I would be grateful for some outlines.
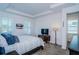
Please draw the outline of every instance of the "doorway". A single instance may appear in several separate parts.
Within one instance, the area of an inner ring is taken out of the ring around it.
[[[73,38],[73,36],[78,35],[78,29],[79,31],[78,27],[79,17],[79,12],[74,12],[76,13],[68,13],[67,16],[67,45],[68,47]]]

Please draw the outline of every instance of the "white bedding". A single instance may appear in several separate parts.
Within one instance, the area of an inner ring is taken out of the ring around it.
[[[21,43],[19,44],[17,44],[17,48],[16,51],[20,54],[22,54],[31,50],[39,46],[44,46],[44,43],[42,39],[37,37],[31,36],[18,36]]]
[[[4,43],[4,41],[5,39],[4,38],[1,39],[0,40],[3,40],[1,41],[3,45],[3,46],[5,48],[5,53],[11,52],[11,51],[16,50],[19,54],[23,54],[24,53],[27,52],[39,46],[44,46],[44,43],[43,40],[40,38],[32,36],[24,35],[24,36],[18,36],[18,38],[19,38],[20,42],[19,43],[16,43],[11,45],[8,45]],[[6,43],[8,43],[5,41]],[[5,45],[4,44],[5,44]]]

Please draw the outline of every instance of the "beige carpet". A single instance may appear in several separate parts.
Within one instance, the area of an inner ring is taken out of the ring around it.
[[[69,51],[67,50],[60,49],[62,48],[60,46],[56,46],[52,44],[48,43],[46,44],[45,45],[45,46],[43,50],[40,49],[40,50],[33,54],[34,55],[68,55],[69,53]]]

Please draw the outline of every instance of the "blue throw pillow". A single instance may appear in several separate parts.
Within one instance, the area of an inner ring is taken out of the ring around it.
[[[5,50],[4,47],[0,47],[0,55],[1,55],[5,54]]]
[[[5,38],[9,46],[10,45],[11,45],[15,43],[16,41],[16,39],[14,39],[13,35],[12,35],[9,33],[2,33],[1,35]]]
[[[17,41],[15,42],[19,42],[19,41],[18,37],[13,35],[13,38]]]

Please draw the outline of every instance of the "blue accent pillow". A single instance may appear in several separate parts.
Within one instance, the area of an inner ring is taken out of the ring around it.
[[[19,42],[19,38],[17,36],[13,35],[13,38],[17,41],[15,42]]]
[[[1,55],[5,54],[5,50],[4,47],[0,47],[0,55]]]
[[[16,43],[16,39],[13,37],[14,36],[9,33],[2,33],[1,35],[5,38],[8,44],[8,45],[12,45],[12,44]]]

